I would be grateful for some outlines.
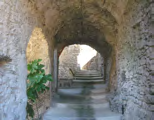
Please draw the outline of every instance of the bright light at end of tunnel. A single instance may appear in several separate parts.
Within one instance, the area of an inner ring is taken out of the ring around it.
[[[84,45],[80,45],[80,52],[78,56],[78,64],[79,64],[81,69],[82,69],[84,65],[88,63],[95,55],[96,57],[97,51],[90,47],[91,46]]]

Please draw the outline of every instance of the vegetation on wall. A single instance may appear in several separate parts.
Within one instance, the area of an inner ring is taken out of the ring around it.
[[[46,75],[45,72],[44,68],[43,70],[44,65],[39,63],[43,60],[40,59],[36,60],[35,60],[31,62],[27,65],[27,68],[29,72],[27,78],[27,90],[28,102],[26,110],[27,108],[27,118],[33,118],[35,113],[34,114],[33,103],[35,103],[38,98],[39,94],[45,92],[43,91],[49,90],[49,86],[48,88],[45,84],[49,81],[53,81],[51,74]]]

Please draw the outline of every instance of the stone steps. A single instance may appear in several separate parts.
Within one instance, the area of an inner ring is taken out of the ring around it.
[[[82,108],[86,109],[85,108],[89,109],[89,108],[93,109],[96,108],[100,108],[101,107],[105,109],[106,107],[106,109],[109,108],[109,104],[107,100],[102,101],[100,103],[100,100],[98,104],[97,101],[93,102],[89,103],[91,102],[87,103],[86,102],[84,103],[57,103],[57,102],[53,104],[53,107],[55,107],[59,108],[57,107],[62,108],[72,108],[76,109],[80,108],[78,109]]]
[[[78,72],[72,81],[73,84],[76,84],[73,86],[77,85],[75,86],[86,86],[84,85],[88,86],[90,84],[99,84],[104,83],[104,82],[103,78],[99,75],[97,71],[93,73],[91,73],[87,71],[83,72],[80,73]]]
[[[97,103],[95,104],[101,103],[101,104],[105,102],[109,102],[107,100],[107,94],[105,95],[106,94],[100,95],[102,94],[97,95],[99,94],[95,95],[84,95],[86,94],[81,95],[77,94],[78,95],[74,95],[70,94],[72,95],[65,95],[67,94],[62,95],[64,94],[58,95],[58,94],[54,96],[53,103],[67,103],[69,100],[69,105],[70,103],[73,104],[79,104],[77,105],[82,104],[87,104],[85,105],[89,104],[93,104]]]
[[[85,100],[89,99],[89,100],[93,101],[91,100],[97,100],[106,98],[106,96],[104,95],[96,94],[98,95],[91,94],[93,95],[86,95],[88,96],[82,95],[60,95],[59,98],[63,99],[61,98],[65,98],[66,99],[72,97],[70,98],[74,99],[78,98],[78,100],[84,99]],[[58,99],[58,94],[57,97]]]
[[[107,92],[107,90],[102,88],[93,89],[95,88],[92,89],[88,88],[91,89],[87,91],[89,92],[84,92],[83,94],[83,88],[78,89],[80,88],[71,88],[69,89],[59,89],[57,93],[57,95],[61,95],[62,97],[62,95],[71,97],[74,96],[80,97],[81,96],[88,97],[92,97],[96,96],[94,97],[106,96],[105,92],[106,94]]]
[[[95,70],[82,70],[74,72],[77,74],[78,73],[84,74],[89,73],[91,74],[96,73],[101,73],[99,71]]]
[[[57,93],[54,95],[51,108],[43,115],[43,120],[121,120],[121,115],[117,113],[111,111],[109,103],[107,99],[108,94],[107,87],[104,83],[104,82],[103,78],[99,76],[97,71],[90,72],[88,71],[80,72],[79,72],[76,74],[81,76],[79,77],[75,77],[72,82],[74,86],[70,88],[60,89],[58,89]]]
[[[75,77],[101,77],[101,74],[97,71],[93,71],[89,70],[87,71],[83,71],[77,72],[75,73]]]
[[[101,74],[75,74],[75,77],[101,77]]]
[[[95,95],[89,96],[93,99],[80,101],[78,95],[75,102],[73,98],[72,100],[72,97],[69,97],[69,100],[64,101],[63,97],[60,95],[62,98],[58,99],[62,101],[55,100],[55,101],[50,109],[44,114],[43,119],[44,120],[80,120],[121,120],[121,115],[117,113],[110,111],[109,107],[109,103],[106,98],[107,93],[106,95],[105,93],[102,95]],[[76,94],[79,94],[81,92],[76,92]],[[106,90],[103,91],[106,92]],[[95,91],[96,93],[96,90]]]
[[[52,118],[54,117],[50,118],[44,118],[47,120],[119,120],[122,118],[119,116],[111,116],[113,117],[110,116],[108,117],[100,117],[94,118],[94,119],[90,117],[91,118],[85,117],[79,117],[81,118],[77,117],[61,117],[55,118],[57,117]]]
[[[102,79],[89,80],[79,79],[77,80],[72,80],[72,82],[85,83],[91,83],[104,82],[104,80]]]
[[[43,120],[121,120],[121,115],[120,115],[117,113],[113,112],[108,109],[104,109],[96,108],[92,109],[90,108],[86,109],[88,108],[82,108],[78,109],[70,108],[69,109],[64,107],[65,108],[56,108],[58,107],[54,108],[55,107],[51,108],[50,108],[43,117]],[[57,111],[59,112],[56,112]]]
[[[89,77],[85,76],[82,76],[78,77],[74,77],[75,80],[81,80],[79,79],[88,80],[95,80],[96,78],[96,80],[100,79],[104,79],[102,77],[98,76],[93,76],[91,77],[87,76]]]
[[[73,76],[76,77],[101,77],[101,75],[100,74],[96,75],[85,75],[80,74]]]
[[[75,72],[75,74],[83,74],[84,75],[89,74],[93,75],[94,74],[101,74],[98,72],[93,72],[85,71],[83,72]]]
[[[91,81],[87,82],[87,80],[85,81],[78,80],[80,81],[72,81],[72,88],[80,88],[78,87],[85,88],[85,87],[88,88],[95,89],[95,86],[99,85],[103,85],[104,83],[104,81],[102,80],[95,81]]]

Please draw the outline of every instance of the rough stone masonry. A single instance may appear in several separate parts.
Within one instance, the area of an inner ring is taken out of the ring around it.
[[[56,0],[0,0],[0,55],[9,56],[12,61],[3,66],[0,67],[0,119],[5,120],[26,120],[26,102],[27,104],[26,85],[27,72],[26,61],[26,48],[33,30],[36,28],[41,28],[47,42],[48,52],[51,65],[50,64],[51,73],[53,73],[53,53],[54,49],[58,49],[59,52],[64,47],[73,44],[86,44],[97,50],[102,56],[104,60],[104,75],[105,79],[109,85],[110,91],[112,94],[110,98],[111,108],[115,111],[122,112],[122,105],[124,108],[124,112],[123,119],[128,120],[154,120],[154,85],[153,72],[154,66],[153,61],[154,57],[153,53],[154,23],[154,0],[84,0],[81,1],[77,0],[62,0],[64,1]]]

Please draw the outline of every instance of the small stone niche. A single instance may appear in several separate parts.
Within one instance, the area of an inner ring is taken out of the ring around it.
[[[1,67],[12,61],[12,60],[9,56],[5,55],[0,55],[0,67]]]

